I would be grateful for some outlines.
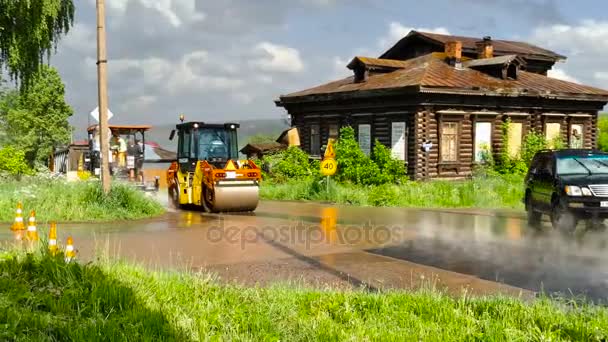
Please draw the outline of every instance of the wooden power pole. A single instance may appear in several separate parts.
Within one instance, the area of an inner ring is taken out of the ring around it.
[[[98,82],[98,95],[99,117],[100,150],[101,156],[101,180],[104,193],[109,193],[111,185],[110,171],[109,166],[109,140],[108,113],[107,78],[107,64],[106,41],[105,18],[105,0],[97,0],[96,4],[97,12],[97,60]]]

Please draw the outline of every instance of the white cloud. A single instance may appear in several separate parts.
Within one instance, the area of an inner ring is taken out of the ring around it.
[[[328,80],[332,80],[344,78],[350,75],[351,73],[347,68],[347,66],[350,61],[350,60],[346,58],[342,58],[338,56],[334,56],[333,61],[333,70],[332,74]]]
[[[259,56],[259,57],[251,62],[251,65],[256,67],[264,71],[272,72],[295,73],[301,72],[304,68],[304,64],[300,57],[300,52],[296,49],[267,42],[261,42],[255,46],[254,53]]]
[[[608,82],[608,72],[604,71],[598,71],[594,73],[594,78],[600,81],[603,81]]]
[[[449,35],[451,33],[445,27],[425,28],[423,27],[419,28],[409,27],[405,26],[398,22],[390,22],[389,29],[386,35],[380,38],[378,44],[381,49],[387,49],[389,48],[407,35],[410,31],[414,30],[422,32],[426,32],[433,33]]]
[[[554,78],[570,82],[578,83],[582,83],[580,81],[567,73],[567,72],[560,68],[556,68],[554,67],[553,69],[548,71],[548,76]]]
[[[604,71],[608,69],[608,21],[584,20],[575,25],[557,25],[541,26],[534,30],[529,40],[543,47],[565,55],[568,57],[565,63],[553,68],[550,74],[554,77],[608,89],[608,73]]]
[[[117,15],[121,16],[125,14],[130,6],[137,5],[149,10],[157,11],[162,16],[174,27],[182,26],[186,22],[199,21],[204,20],[205,16],[204,14],[196,10],[196,0],[112,0],[106,2],[109,14],[116,16]]]
[[[181,92],[211,92],[221,90],[233,90],[242,87],[244,83],[243,79],[222,75],[213,75],[209,68],[212,64],[209,54],[205,51],[195,51],[185,55],[179,61],[172,61],[160,58],[130,59],[114,60],[108,68],[111,78],[117,78],[127,72],[135,72],[142,77],[137,79],[141,86],[146,86],[158,88],[167,94],[177,94]]]

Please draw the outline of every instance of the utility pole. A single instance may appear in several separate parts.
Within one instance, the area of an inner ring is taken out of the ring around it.
[[[98,82],[98,95],[99,117],[100,150],[101,156],[101,180],[104,193],[109,193],[111,185],[109,165],[109,140],[108,113],[107,78],[107,63],[106,42],[105,19],[105,0],[97,0],[96,4],[97,12],[97,60]]]

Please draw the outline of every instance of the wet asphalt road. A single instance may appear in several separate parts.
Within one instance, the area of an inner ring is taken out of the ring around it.
[[[599,302],[608,297],[608,232],[594,231],[568,236],[552,230],[547,222],[541,230],[529,228],[520,215],[502,215],[490,212],[437,211],[394,208],[367,208],[284,202],[263,202],[255,213],[210,215],[189,211],[171,212],[158,219],[107,224],[81,224],[59,225],[60,235],[64,240],[68,233],[74,236],[81,259],[88,260],[100,251],[139,261],[152,266],[184,267],[214,272],[222,281],[262,285],[285,281],[298,282],[317,287],[382,289],[433,286],[456,293],[465,288],[473,294],[501,293],[530,295],[530,291],[582,295]],[[0,233],[0,239],[11,240],[9,229]]]

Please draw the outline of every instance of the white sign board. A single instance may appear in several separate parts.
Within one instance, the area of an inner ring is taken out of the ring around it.
[[[90,114],[98,123],[99,121],[99,107],[96,107]],[[107,116],[109,121],[113,116],[114,115],[110,110],[108,107],[108,111]]]
[[[358,142],[361,149],[368,156],[371,152],[371,125],[369,124],[361,124],[359,125],[358,126]]]
[[[395,159],[403,161],[405,160],[405,136],[406,122],[392,122],[391,144],[392,148],[392,155]]]

